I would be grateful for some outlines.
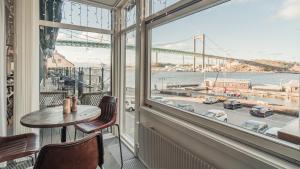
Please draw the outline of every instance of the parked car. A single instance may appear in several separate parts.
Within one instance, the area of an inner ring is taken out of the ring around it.
[[[194,112],[194,107],[190,104],[177,104],[176,107],[180,109],[185,110],[190,112]]]
[[[266,130],[264,134],[271,137],[277,138],[278,134],[278,131],[282,128],[276,127],[271,127],[273,128],[268,128],[270,129]]]
[[[209,96],[211,97],[206,97],[204,101],[202,102],[205,104],[213,104],[218,102],[218,99],[215,97]]]
[[[212,109],[214,110],[208,110],[207,112],[201,113],[201,115],[211,118],[221,121],[226,122],[228,121],[228,117],[226,113],[224,112],[226,111],[220,110]]]
[[[272,115],[273,113],[271,109],[266,107],[260,106],[255,106],[250,110],[250,114],[254,116],[261,117],[267,117]]]
[[[151,98],[159,102],[169,105],[173,105],[175,104],[171,101],[160,96],[154,96]]]
[[[134,100],[125,100],[125,109],[130,112],[136,111],[135,110],[135,104]]]
[[[268,128],[268,127],[267,123],[254,120],[249,120],[245,122],[240,126],[242,127],[249,130],[259,133],[264,133]]]
[[[229,100],[225,102],[224,101],[223,105],[225,109],[233,109],[231,110],[237,109],[242,107],[241,103],[239,101],[235,100]]]
[[[158,100],[160,100],[165,99],[161,96],[152,96],[151,99]]]

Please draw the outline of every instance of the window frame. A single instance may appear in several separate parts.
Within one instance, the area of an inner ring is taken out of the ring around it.
[[[135,31],[135,36],[136,34],[135,41],[136,48],[135,53],[135,59],[136,63],[135,68],[135,118],[134,125],[139,120],[138,118],[139,114],[138,110],[139,104],[138,99],[139,101],[138,93],[139,85],[139,80],[137,77],[137,73],[139,69],[139,50],[138,46],[139,42],[138,28],[139,16],[138,14],[140,5],[139,1],[136,1],[136,21],[134,24],[127,26],[125,17],[126,17],[126,13],[124,9],[126,8],[129,2],[128,1],[125,3],[120,5],[117,10],[118,12],[119,29],[118,33],[120,42],[119,43],[119,58],[120,66],[119,77],[118,82],[120,83],[119,86],[118,90],[120,91],[119,94],[120,101],[119,105],[120,119],[120,123],[123,127],[123,125],[125,122],[125,107],[124,103],[125,95],[124,91],[126,83],[126,73],[125,75],[126,67],[126,36],[127,34]],[[125,144],[136,154],[137,150],[137,145],[136,147],[137,139],[137,133],[136,135],[138,129],[136,125],[133,126],[135,126],[134,131],[135,129],[134,134],[133,143],[129,141],[129,140],[123,128],[122,126],[121,128],[121,137]]]
[[[243,143],[250,146],[271,154],[278,157],[297,164],[300,165],[300,145],[296,145],[285,141],[274,138],[272,138],[256,133],[247,130],[240,127],[228,124],[183,110],[178,109],[150,99],[151,91],[151,49],[151,33],[152,29],[157,27],[171,22],[182,18],[192,14],[197,13],[212,7],[228,2],[230,0],[204,0],[185,6],[187,4],[180,1],[170,6],[159,12],[149,16],[145,20],[145,27],[146,25],[145,34],[145,59],[146,63],[144,67],[144,80],[145,84],[144,93],[144,105],[150,108],[178,118],[188,122],[189,123],[199,126],[229,138]]]
[[[110,87],[110,91],[109,91],[112,95],[116,92],[115,90],[115,86],[113,85],[115,77],[116,76],[114,72],[115,70],[114,64],[113,64],[115,59],[114,59],[116,54],[114,41],[115,35],[115,31],[114,33],[115,27],[115,23],[114,25],[115,17],[115,10],[111,7],[109,7],[103,4],[95,3],[85,0],[80,1],[78,0],[69,0],[75,2],[92,6],[106,9],[110,10],[111,15],[110,20],[111,18],[111,29],[104,29],[78,25],[56,22],[52,21],[42,20],[39,17],[37,25],[39,30],[41,26],[45,27],[49,27],[62,29],[66,29],[85,32],[102,34],[106,35],[110,35],[111,43],[111,50],[110,52],[111,56],[110,61],[111,63],[110,68],[111,66],[110,74],[111,78]],[[40,46],[40,35],[38,31],[38,36],[39,38],[38,42],[38,46]],[[40,4],[39,2],[37,3],[38,9],[41,9],[40,8]],[[39,96],[40,94],[40,87],[39,89]],[[39,16],[41,11],[39,10]],[[40,60],[39,63],[40,65]]]

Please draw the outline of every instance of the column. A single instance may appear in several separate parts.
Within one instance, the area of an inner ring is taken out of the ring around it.
[[[39,29],[38,25],[39,19],[39,1],[35,0],[16,0],[16,42],[15,77],[15,85],[14,124],[14,134],[19,134],[28,132],[32,132],[32,130],[21,125],[20,122],[21,117],[35,110],[39,110]]]
[[[6,57],[5,53],[6,49],[5,44],[5,20],[5,1],[0,1],[0,37],[4,37],[2,38],[0,38],[0,136],[5,136],[6,134],[6,124],[7,126],[6,119],[6,64]]]
[[[0,37],[4,37],[2,38],[0,38],[0,136],[6,136],[6,129],[7,125],[6,120],[6,68],[5,63],[6,65],[5,44],[5,19],[5,1],[1,0],[3,1],[0,1]],[[0,167],[5,167],[6,165],[6,163],[0,163]]]

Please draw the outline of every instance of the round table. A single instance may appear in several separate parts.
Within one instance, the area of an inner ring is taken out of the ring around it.
[[[87,105],[78,105],[77,112],[73,112],[69,114],[63,114],[63,107],[61,106],[47,108],[40,110],[35,111],[28,114],[27,114],[21,118],[20,123],[25,126],[31,128],[49,128],[62,127],[61,132],[61,142],[66,142],[66,127],[68,126],[90,121],[95,119],[101,115],[101,110],[99,107]]]

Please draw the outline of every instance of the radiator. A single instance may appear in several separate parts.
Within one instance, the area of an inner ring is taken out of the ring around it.
[[[139,156],[142,161],[151,169],[217,169],[210,164],[177,144],[173,141],[167,138],[152,128],[147,127],[140,123],[139,138]]]

